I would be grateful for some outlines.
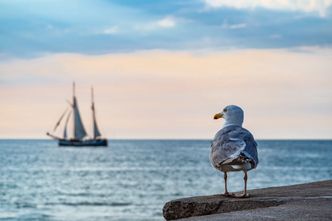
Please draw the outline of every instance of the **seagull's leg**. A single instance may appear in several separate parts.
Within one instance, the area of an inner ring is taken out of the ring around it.
[[[247,192],[247,182],[248,178],[247,171],[245,168],[244,173],[245,173],[244,178],[244,190],[243,197],[249,197],[249,194]]]
[[[234,197],[239,198],[245,198],[249,197],[249,194],[247,192],[247,183],[248,177],[247,170],[244,168],[244,191],[243,193],[238,195],[239,194],[235,195],[234,196]]]
[[[227,189],[227,172],[224,172],[224,186],[225,184],[224,190],[225,188],[224,196],[229,196],[230,195]]]

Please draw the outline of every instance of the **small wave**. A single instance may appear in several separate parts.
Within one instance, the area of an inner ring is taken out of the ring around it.
[[[132,203],[126,202],[75,202],[77,203],[69,202],[63,202],[61,203],[46,203],[46,205],[58,205],[75,206],[115,206],[113,207],[120,206],[128,206],[132,205]]]
[[[2,211],[0,214],[0,219],[7,219],[16,218],[17,217],[17,213],[15,212],[6,212]]]
[[[58,194],[64,196],[82,197],[106,197],[110,196],[109,194],[101,193],[91,193],[85,192],[75,193],[59,192],[58,190]]]
[[[37,208],[37,205],[35,204],[23,202],[16,202],[15,204],[16,208],[20,209],[23,208]]]

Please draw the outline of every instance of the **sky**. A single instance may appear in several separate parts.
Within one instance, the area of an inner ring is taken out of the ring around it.
[[[87,132],[91,127],[90,98],[90,86],[94,86],[98,125],[105,137],[120,139],[132,138],[137,139],[211,139],[224,122],[212,120],[213,115],[229,104],[241,105],[245,112],[244,126],[259,139],[332,139],[332,0],[304,0],[300,1],[274,0],[176,0],[133,1],[125,0],[73,0],[69,1],[57,0],[0,0],[0,138],[46,138],[45,131],[51,131],[61,114],[67,107],[72,95],[71,82],[76,81],[79,106]]]

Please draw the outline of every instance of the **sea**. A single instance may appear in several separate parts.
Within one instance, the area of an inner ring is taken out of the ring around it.
[[[163,206],[167,201],[179,198],[201,195],[219,194],[224,191],[223,174],[212,167],[209,161],[210,145],[210,140],[109,140],[109,148],[90,148],[58,147],[56,142],[49,140],[0,140],[0,220],[17,221],[136,221],[146,221],[163,220],[162,211]],[[258,151],[260,162],[257,168],[249,172],[248,189],[295,184],[332,179],[332,140],[258,140]],[[229,191],[241,191],[243,187],[243,172],[229,173]]]

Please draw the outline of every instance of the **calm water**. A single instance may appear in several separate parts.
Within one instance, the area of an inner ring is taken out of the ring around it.
[[[99,221],[140,220],[162,220],[162,208],[164,203],[169,200],[181,197],[206,194],[214,194],[223,192],[223,175],[212,168],[209,162],[210,141],[128,141],[124,140],[110,141],[110,147],[97,149],[87,148],[59,148],[54,141],[36,140],[0,140],[0,220],[26,221],[31,220]],[[328,179],[332,179],[332,141],[259,141],[259,148],[260,163],[257,170],[249,172],[249,188],[254,188],[283,185]],[[242,173],[233,174],[230,177],[230,190],[240,190],[243,184]]]

